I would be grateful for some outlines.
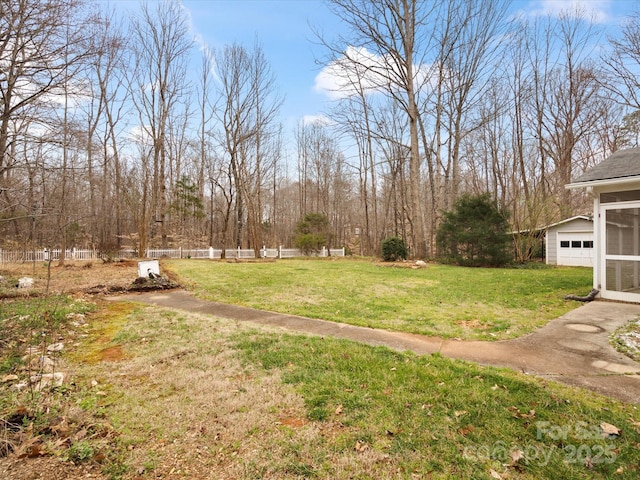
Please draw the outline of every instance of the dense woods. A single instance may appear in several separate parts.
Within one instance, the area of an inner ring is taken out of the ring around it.
[[[328,6],[348,28],[344,38],[317,38],[326,47],[325,70],[337,80],[327,121],[299,122],[294,132],[284,130],[279,114],[283,99],[275,76],[258,40],[252,45],[231,44],[215,50],[196,44],[183,8],[177,0],[142,3],[130,17],[85,0],[13,0],[0,3],[0,248],[89,247],[104,251],[174,245],[225,248],[292,245],[298,223],[309,214],[326,215],[332,247],[345,246],[355,254],[380,254],[381,242],[388,237],[403,238],[415,258],[436,256],[436,232],[443,216],[464,194],[485,195],[508,214],[511,230],[525,231],[591,210],[590,198],[564,188],[570,179],[614,152],[638,144],[640,25],[637,18],[627,19],[615,40],[607,38],[582,11],[568,11],[558,17],[514,17],[508,2],[381,0],[332,0]],[[524,240],[517,243],[518,260],[526,260],[532,251]],[[282,148],[286,138],[291,138],[295,149]]]

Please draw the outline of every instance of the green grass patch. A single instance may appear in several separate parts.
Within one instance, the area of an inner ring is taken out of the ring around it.
[[[492,472],[512,478],[534,479],[547,478],[579,479],[596,478],[637,478],[640,463],[639,436],[635,422],[636,409],[592,394],[503,370],[454,361],[438,356],[417,356],[341,340],[259,333],[237,335],[236,344],[246,362],[282,372],[283,381],[294,386],[304,399],[309,420],[323,424],[325,443],[317,446],[329,455],[376,455],[393,465],[400,478],[492,478]],[[605,438],[601,426],[604,422],[616,426],[623,434]]]
[[[521,336],[576,307],[576,303],[563,300],[565,294],[587,292],[591,289],[592,269],[578,267],[536,268],[468,268],[445,265],[430,265],[425,269],[389,268],[369,261],[344,259],[334,261],[293,259],[266,263],[231,263],[214,261],[182,260],[168,261],[166,267],[177,273],[182,283],[190,285],[201,297],[211,300],[363,326],[445,337],[488,340],[512,338]]]
[[[6,299],[0,300],[0,374],[11,373],[21,365],[21,361],[27,347],[41,345],[46,348],[47,342],[52,343],[56,341],[58,333],[68,328],[74,328],[70,324],[74,321],[75,315],[83,315],[94,309],[94,305],[65,295],[53,295],[48,297],[20,298]]]

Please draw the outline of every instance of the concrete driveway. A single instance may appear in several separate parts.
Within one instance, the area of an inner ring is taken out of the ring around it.
[[[220,317],[280,327],[298,332],[349,339],[373,345],[382,345],[400,351],[408,350],[420,354],[430,354],[438,352],[443,356],[488,365],[511,368],[526,374],[530,374],[585,388],[630,403],[640,403],[640,365],[613,349],[609,343],[609,336],[620,326],[640,316],[640,305],[601,301],[596,301],[581,305],[527,336],[512,340],[493,342],[448,340],[411,334],[361,327],[201,300],[189,292],[181,290],[173,290],[108,297],[115,301],[131,301],[213,315]]]

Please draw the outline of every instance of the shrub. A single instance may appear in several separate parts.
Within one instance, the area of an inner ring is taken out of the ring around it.
[[[382,246],[382,255],[384,261],[396,261],[400,259],[405,260],[408,255],[408,249],[403,239],[396,237],[389,237],[383,241]]]
[[[511,239],[507,232],[508,227],[507,216],[491,199],[487,193],[482,195],[464,195],[457,200],[452,210],[444,213],[443,220],[438,229],[436,239],[439,259],[465,266],[502,266],[510,261],[509,248]]]

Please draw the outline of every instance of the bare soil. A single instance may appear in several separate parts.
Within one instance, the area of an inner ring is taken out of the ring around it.
[[[0,285],[0,298],[7,298],[23,296],[36,296],[48,293],[83,294],[98,295],[125,292],[154,290],[179,287],[179,285],[165,275],[161,268],[161,279],[138,278],[137,261],[133,260],[124,260],[110,263],[94,262],[67,261],[62,267],[53,261],[50,266],[45,263],[0,265],[0,273],[5,279]],[[17,288],[18,278],[28,277],[34,279],[33,288]]]

